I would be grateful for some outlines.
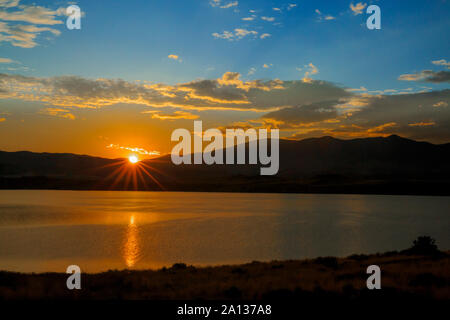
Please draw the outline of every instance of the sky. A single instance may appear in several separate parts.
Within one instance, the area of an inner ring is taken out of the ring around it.
[[[109,157],[122,157],[133,151],[143,157],[169,153],[173,144],[170,140],[171,132],[177,128],[193,129],[193,120],[202,120],[205,128],[278,128],[282,138],[299,139],[329,135],[344,139],[397,135],[439,144],[450,142],[450,34],[450,2],[444,0],[422,1],[236,1],[230,0],[78,1],[0,0],[0,150],[12,151],[25,150],[37,152],[66,152]],[[66,8],[74,3],[81,8],[81,29],[68,29]],[[369,30],[365,21],[371,16],[366,11],[369,5],[378,5],[381,13],[381,29]]]

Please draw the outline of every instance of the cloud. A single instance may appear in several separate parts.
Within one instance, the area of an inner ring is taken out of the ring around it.
[[[242,38],[248,35],[257,35],[258,33],[258,32],[250,30],[242,29],[238,28],[236,29],[235,30],[235,34],[238,38]]]
[[[257,17],[254,15],[250,17],[245,17],[241,19],[244,21],[252,21]]]
[[[58,30],[46,27],[39,27],[31,25],[17,25],[11,26],[5,23],[0,21],[0,42],[10,42],[14,46],[25,48],[34,48],[37,44],[35,40],[38,35],[43,32],[47,31],[53,33],[54,35],[58,35],[61,33]]]
[[[371,95],[365,94],[307,104],[282,108],[276,111],[270,112],[250,122],[264,126],[269,124],[287,132],[294,132],[291,137],[295,139],[328,135],[344,138],[387,136],[392,134],[396,134],[414,139],[430,140],[442,143],[449,142],[450,138],[450,108],[435,108],[435,104],[448,103],[450,99],[450,90],[446,90],[423,93],[413,93],[397,95]]]
[[[368,89],[362,86],[359,88],[350,88],[346,89],[347,91],[352,92],[366,92],[367,90]]]
[[[252,75],[256,72],[256,68],[252,67],[252,69],[251,67],[247,75]]]
[[[160,152],[158,151],[149,151],[141,147],[135,147],[123,146],[116,144],[110,144],[106,146],[106,148],[120,150],[127,150],[136,153],[146,155],[160,155]]]
[[[19,5],[20,0],[0,0],[0,7],[8,8],[15,7]]]
[[[282,10],[279,8],[276,7],[272,8],[273,10],[279,12]]]
[[[10,64],[14,63],[18,63],[17,62],[9,58],[0,58],[0,63]]]
[[[75,119],[75,117],[70,111],[70,110],[59,108],[53,108],[49,107],[51,108],[46,108],[39,111],[40,114],[48,115],[63,118],[73,120]]]
[[[288,4],[288,5],[287,9],[290,10],[298,6],[296,5],[298,4]]]
[[[448,105],[448,103],[444,101],[440,101],[438,102],[434,104],[433,103],[433,107],[447,107]]]
[[[267,69],[271,67],[273,65],[271,64],[263,64],[263,68],[266,68]]]
[[[415,127],[419,126],[417,127],[430,126],[434,126],[436,123],[433,121],[429,121],[431,122],[421,122],[407,124],[410,126]]]
[[[379,133],[386,132],[387,127],[388,128],[392,128],[397,126],[398,124],[395,122],[388,122],[390,123],[385,123],[377,126],[368,128],[367,131],[368,134],[375,133]]]
[[[170,59],[175,60],[181,62],[182,62],[182,59],[177,55],[173,54],[169,54],[168,57]]]
[[[64,76],[44,78],[7,74],[0,74],[0,98],[17,99],[25,101],[34,101],[43,103],[52,107],[67,108],[73,107],[86,108],[99,108],[116,104],[134,104],[158,108],[164,108],[171,107],[183,110],[241,110],[263,112],[273,111],[283,107],[310,103],[352,96],[345,89],[324,81],[312,81],[308,84],[301,81],[283,81],[278,79],[245,81],[240,78],[241,74],[234,72],[226,72],[222,77],[215,79],[196,80],[189,82],[172,85],[168,85],[161,83],[130,82],[120,79],[89,79],[73,76]]]
[[[60,35],[60,31],[49,26],[59,25],[63,23],[59,17],[66,15],[64,7],[53,10],[44,7],[33,5],[20,5],[19,1],[9,0],[1,0],[0,5],[3,9],[0,12],[0,42],[8,42],[15,46],[25,48],[34,48],[37,44],[35,40],[40,33],[45,32],[49,32],[56,36]]]
[[[360,2],[355,5],[352,3],[350,4],[350,8],[352,11],[354,15],[358,15],[363,13],[362,11],[366,8],[367,4],[365,3]]]
[[[330,15],[324,15],[319,9],[315,9],[315,11],[318,16],[318,21],[329,20],[335,20],[336,18],[334,16]]]
[[[211,34],[217,39],[225,39],[230,41],[239,40],[243,39],[243,38],[248,36],[252,36],[256,37],[258,33],[257,31],[244,29],[242,28],[236,28],[235,30],[234,28],[234,33],[229,31],[225,31],[221,34],[219,33],[215,33]]]
[[[450,62],[449,62],[444,59],[440,59],[442,60],[438,60],[432,61],[432,64],[437,65],[444,66],[448,68],[449,70],[450,68]]]
[[[269,119],[276,120],[283,123],[285,127],[292,128],[298,126],[336,118],[338,114],[335,106],[339,104],[339,101],[335,100],[330,101],[318,102],[315,103],[297,106],[284,108],[280,110],[268,113],[261,118],[265,119]]]
[[[238,1],[234,1],[236,2],[231,2],[220,7],[221,8],[230,8],[236,6],[238,6]]]
[[[261,19],[265,21],[272,22],[276,19],[273,17],[262,16]]]
[[[162,112],[154,110],[149,110],[151,111],[145,111],[141,113],[148,114],[152,114],[152,119],[167,120],[188,119],[197,119],[200,117],[199,116],[188,112],[182,111],[166,112]]]
[[[448,71],[440,71],[424,70],[420,72],[412,74],[404,74],[399,76],[398,80],[405,81],[422,81],[435,83],[450,82],[450,72]]]
[[[306,83],[311,83],[312,81],[313,80],[309,77],[312,75],[319,73],[319,72],[318,68],[311,63],[308,63],[310,64],[303,66],[308,69],[307,70],[304,74],[302,81]],[[300,71],[303,69],[301,68],[297,68],[298,71]]]
[[[223,4],[221,0],[211,0],[210,3],[211,6],[214,7],[218,7],[224,9],[230,8],[233,7],[238,6],[238,1],[234,1]]]
[[[263,33],[262,35],[261,33],[260,39],[264,39],[269,37],[272,35],[268,33]]]
[[[33,24],[54,25],[63,23],[61,20],[57,19],[57,16],[64,15],[62,9],[55,10],[51,10],[43,7],[37,6],[29,6],[24,5],[17,7],[20,9],[16,11],[0,11],[0,20],[6,21],[25,22]]]

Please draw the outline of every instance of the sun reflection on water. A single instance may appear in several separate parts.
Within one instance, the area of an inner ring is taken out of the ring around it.
[[[124,241],[123,250],[123,257],[128,268],[134,267],[139,259],[140,252],[139,241],[138,227],[135,222],[135,217],[132,215],[127,226],[126,233]]]

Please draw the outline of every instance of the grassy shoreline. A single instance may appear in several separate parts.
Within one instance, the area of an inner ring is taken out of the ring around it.
[[[187,266],[181,263],[175,264],[170,268],[138,271],[133,270],[111,271],[94,274],[81,274],[82,290],[68,290],[65,285],[68,274],[52,273],[30,274],[0,271],[0,300],[34,299],[95,300],[125,300],[144,299],[167,300],[215,300],[294,299],[298,298],[315,300],[328,298],[335,299],[357,300],[375,296],[382,299],[396,299],[425,298],[431,300],[450,300],[450,251],[423,254],[406,250],[405,251],[366,255],[353,255],[345,258],[323,257],[313,259],[264,262],[253,262],[248,264],[201,267]],[[367,290],[366,281],[369,276],[366,272],[368,265],[378,265],[381,269],[381,290]]]

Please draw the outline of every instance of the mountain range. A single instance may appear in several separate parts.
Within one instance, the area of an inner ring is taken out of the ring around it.
[[[280,165],[278,174],[271,176],[260,176],[260,165],[173,165],[169,155],[141,161],[136,165],[132,165],[125,159],[110,159],[88,156],[87,155],[0,151],[0,189],[58,189],[81,190],[154,190],[179,191],[270,192],[392,194],[450,195],[450,143],[437,145],[426,142],[420,142],[393,135],[388,137],[367,138],[344,140],[329,137],[313,138],[301,140],[280,140]]]

